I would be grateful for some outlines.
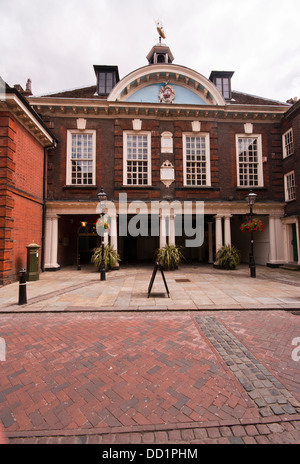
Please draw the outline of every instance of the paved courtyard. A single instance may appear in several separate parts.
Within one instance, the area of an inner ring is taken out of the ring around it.
[[[257,267],[257,279],[250,279],[247,266],[234,271],[221,271],[208,266],[184,266],[176,271],[165,272],[170,298],[167,293],[159,271],[148,299],[148,287],[153,268],[145,266],[140,268],[128,267],[109,273],[105,282],[100,282],[99,274],[89,267],[78,271],[72,267],[53,273],[41,274],[39,282],[27,282],[27,305],[18,305],[18,283],[0,288],[0,335],[6,344],[6,360],[0,363],[0,417],[8,443],[105,443],[109,444],[136,443],[151,444],[254,443],[300,443],[300,354],[298,338],[300,334],[300,277],[298,272]]]
[[[153,270],[152,266],[121,266],[120,270],[107,273],[107,280],[101,283],[98,272],[92,267],[88,266],[79,271],[74,267],[65,268],[57,272],[47,272],[40,275],[40,279],[35,282],[27,282],[27,306],[18,306],[18,282],[0,289],[0,312],[63,311],[129,311],[198,310],[289,309],[300,309],[300,272],[269,268],[261,266],[257,266],[257,278],[249,278],[249,268],[241,265],[236,271],[228,271],[216,269],[209,265],[197,266],[181,266],[178,270],[164,272],[170,297],[168,297],[161,273],[157,271],[149,299],[148,290]]]

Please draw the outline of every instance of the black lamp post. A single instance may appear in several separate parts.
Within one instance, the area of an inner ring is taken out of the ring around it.
[[[104,232],[105,230],[103,226],[103,231],[101,235],[101,254],[100,275],[100,280],[105,282],[106,278],[105,264],[104,257]],[[105,213],[106,204],[107,200],[107,196],[103,189],[103,187],[101,187],[101,189],[97,196],[100,203],[101,209],[101,217],[103,217]]]
[[[253,231],[251,231],[250,240],[250,251],[249,258],[250,276],[254,278],[256,277],[256,269],[254,257],[254,244]],[[257,195],[251,190],[247,196],[246,198],[248,205],[250,209],[250,219],[252,222],[253,216],[253,207],[257,198]]]

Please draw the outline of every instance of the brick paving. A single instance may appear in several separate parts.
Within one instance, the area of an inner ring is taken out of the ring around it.
[[[261,414],[261,407],[251,395],[248,384],[241,383],[226,361],[227,357],[220,355],[214,343],[209,343],[199,321],[202,316],[170,314],[134,316],[129,314],[123,316],[86,314],[80,315],[54,314],[6,315],[1,317],[1,333],[7,342],[8,354],[6,362],[1,364],[0,417],[11,443],[33,442],[38,443],[93,443],[160,443],[164,441],[175,443],[223,443],[280,442],[300,443],[300,415],[296,405],[300,394],[299,383],[290,394],[284,386],[286,379],[282,374],[276,381],[277,391],[284,392],[289,405],[292,397],[293,409],[267,416]],[[300,332],[299,318],[289,313],[279,314],[293,329],[292,336]],[[219,328],[221,324],[210,314],[209,319],[212,325]],[[239,319],[247,324],[246,314],[239,314]],[[263,364],[255,358],[260,374]],[[265,374],[274,378],[270,368]],[[248,360],[241,359],[244,367]],[[224,312],[219,317],[225,318]]]
[[[275,290],[277,277],[279,287],[276,296],[287,304],[286,311],[281,307],[271,308],[267,302],[257,310],[238,307],[229,310],[220,307],[220,295],[216,294],[217,305],[201,311],[184,306],[179,311],[180,299],[174,311],[164,308],[161,296],[156,311],[145,306],[143,311],[120,310],[118,298],[125,298],[124,294],[141,292],[141,287],[135,288],[137,281],[146,283],[144,276],[128,272],[124,282],[123,277],[111,275],[101,288],[109,293],[118,280],[123,282],[114,305],[107,310],[100,304],[100,311],[95,311],[96,306],[82,308],[82,299],[86,294],[94,304],[94,298],[99,299],[100,282],[95,280],[95,275],[81,274],[81,283],[78,276],[67,271],[72,278],[66,283],[66,274],[60,273],[55,291],[53,275],[33,287],[29,305],[17,309],[11,298],[13,287],[0,289],[0,335],[6,342],[6,362],[0,362],[0,417],[9,443],[144,444],[185,444],[226,443],[230,444],[283,443],[300,443],[300,361],[292,360],[293,340],[300,336],[300,322],[299,311],[295,303],[299,290],[296,273],[287,284],[287,274],[269,272],[256,279],[248,279],[249,295],[262,301],[266,294],[258,293],[263,286]],[[183,284],[195,296],[195,285],[204,287],[207,295],[216,291],[216,281],[219,285],[218,291],[232,295],[237,300],[245,296],[245,286],[239,291],[232,283],[232,275],[206,270],[193,281],[192,272],[172,274],[174,280],[188,276],[190,282],[178,283],[177,293]],[[246,276],[237,275],[240,283]]]

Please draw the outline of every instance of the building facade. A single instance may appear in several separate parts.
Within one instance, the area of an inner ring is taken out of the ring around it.
[[[233,72],[215,71],[207,78],[196,71],[173,63],[174,58],[168,46],[158,43],[147,55],[147,64],[120,79],[117,66],[95,66],[95,85],[88,87],[41,97],[28,96],[28,102],[58,140],[57,146],[47,153],[47,190],[46,194],[44,268],[51,270],[64,266],[90,262],[92,251],[100,243],[95,224],[99,216],[98,193],[102,186],[109,200],[107,211],[111,227],[109,236],[105,238],[120,254],[123,262],[153,261],[155,250],[167,243],[182,245],[188,261],[213,263],[216,251],[224,244],[233,244],[241,251],[243,261],[248,262],[249,236],[240,230],[240,226],[249,216],[249,208],[245,200],[250,190],[258,194],[253,213],[264,222],[264,231],[255,234],[255,260],[257,264],[276,266],[289,262],[298,263],[299,236],[297,199],[292,198],[292,171],[297,178],[296,156],[288,151],[291,144],[288,134],[292,127],[294,132],[294,151],[298,150],[295,140],[298,127],[299,106],[265,99],[232,90]],[[289,244],[294,239],[293,250]]]
[[[282,130],[283,164],[284,198],[286,202],[285,215],[282,221],[284,229],[285,243],[284,241],[286,262],[299,263],[299,219],[300,209],[299,190],[300,168],[299,164],[300,144],[300,101],[296,101],[293,105],[285,114],[281,124]]]

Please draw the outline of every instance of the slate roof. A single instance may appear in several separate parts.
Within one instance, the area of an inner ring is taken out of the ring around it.
[[[281,102],[274,100],[248,94],[236,91],[232,91],[232,99],[226,102],[231,105],[239,104],[252,105],[264,105],[285,106],[289,107],[288,103]],[[106,97],[97,95],[97,90],[96,85],[88,87],[73,89],[51,94],[45,95],[43,97],[47,97],[72,98],[81,98],[106,100]]]

